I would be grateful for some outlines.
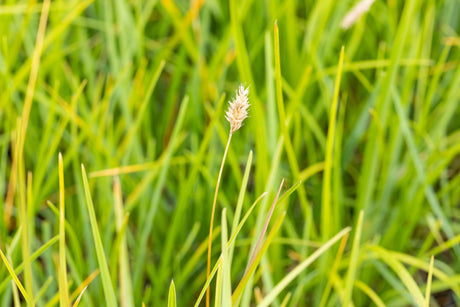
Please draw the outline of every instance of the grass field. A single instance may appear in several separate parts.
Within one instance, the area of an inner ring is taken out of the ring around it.
[[[460,1],[378,0],[346,29],[341,22],[358,1],[261,1],[81,0],[31,1],[1,0],[0,9],[0,307],[27,306],[205,306],[207,284],[212,306],[460,306]],[[225,115],[241,84],[249,90],[249,116],[233,134]],[[215,194],[210,270],[208,277],[208,241]]]

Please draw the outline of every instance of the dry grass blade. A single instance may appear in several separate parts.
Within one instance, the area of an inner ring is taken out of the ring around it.
[[[89,286],[85,286],[78,296],[74,304],[73,303],[73,307],[77,307],[78,306],[83,294],[87,288]]]
[[[247,266],[245,271],[245,275],[247,272],[249,267],[251,267],[258,252],[264,236],[267,230],[269,222],[273,213],[274,209],[279,197],[282,187],[284,183],[284,178],[283,178],[275,198],[273,202],[266,220],[257,242],[254,249]]]

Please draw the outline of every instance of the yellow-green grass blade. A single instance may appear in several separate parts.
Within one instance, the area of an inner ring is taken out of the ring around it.
[[[118,176],[114,176],[113,192],[114,196],[114,207],[116,220],[117,234],[116,242],[113,249],[119,251],[119,278],[120,304],[125,307],[133,307],[134,305],[132,289],[131,275],[129,263],[129,256],[126,239],[126,229],[128,221],[129,213],[123,214],[123,201],[120,181]]]
[[[430,260],[429,272],[428,273],[427,283],[425,295],[425,307],[429,307],[430,305],[430,295],[431,291],[432,279],[434,263],[434,256],[432,256]]]
[[[65,29],[69,27],[76,18],[90,5],[95,1],[93,0],[86,0],[77,3],[70,11],[68,15],[64,18],[62,20],[56,28],[50,29],[48,35],[44,38],[43,45],[43,51],[50,45],[63,33]],[[26,75],[33,64],[33,60],[30,56],[25,63],[21,67],[14,76],[13,82],[16,86],[20,84],[26,76]]]
[[[244,198],[247,187],[252,161],[253,153],[251,149],[246,164],[246,166],[243,177],[243,181],[242,181],[238,198],[234,216],[232,226],[231,234],[234,233],[239,222],[240,217],[243,205]],[[234,248],[233,244],[229,249],[228,252],[228,262],[229,266],[231,266]]]
[[[411,266],[415,267],[420,270],[424,271],[428,273],[432,270],[432,273],[436,278],[448,285],[455,294],[460,297],[460,288],[458,284],[452,283],[451,278],[449,275],[440,269],[434,267],[431,269],[427,262],[420,259],[407,254],[391,251],[387,251],[394,259]]]
[[[38,291],[37,292],[34,298],[35,300],[35,304],[42,298],[47,291],[49,286],[50,286],[53,281],[53,277],[51,276],[49,276]]]
[[[267,193],[265,192],[256,199],[245,215],[241,220],[238,226],[235,231],[231,236],[227,244],[227,248],[234,244],[234,240],[235,240],[239,232],[248,218],[255,207],[259,202]],[[217,262],[211,271],[209,277],[206,281],[195,304],[195,307],[199,306],[200,303],[212,279],[221,265],[222,261],[222,257],[219,257],[218,261]],[[202,253],[204,252],[204,248],[208,247],[206,245],[203,249]]]
[[[57,235],[51,239],[43,245],[35,252],[31,255],[30,260],[33,261],[39,257],[41,255],[51,246],[55,243],[58,242],[59,236]],[[11,279],[9,278],[14,276],[12,275],[5,277],[1,284],[0,285],[0,293],[2,293],[6,288],[7,287],[10,280]],[[24,263],[23,262],[18,265],[14,271],[14,274],[17,275],[21,273],[23,271],[24,267]]]
[[[0,255],[5,265],[5,266],[13,279],[16,285],[20,291],[24,298],[27,304],[29,304],[29,297],[27,293],[22,284],[15,273],[13,268],[12,268],[2,250],[0,248]]]
[[[246,274],[248,270],[252,265],[259,250],[260,245],[267,230],[269,222],[273,213],[275,206],[278,201],[281,190],[284,183],[284,178],[281,182],[280,186],[273,202],[262,229],[260,233],[256,244],[254,248],[251,256],[248,262],[248,265],[246,269],[245,274]]]
[[[111,280],[106,259],[102,243],[101,237],[99,232],[97,220],[91,195],[89,185],[84,166],[82,163],[81,168],[84,188],[86,200],[87,207],[90,219],[91,227],[94,241],[95,245],[96,254],[99,266],[101,273],[102,282],[104,293],[105,298],[108,306],[117,306],[116,298],[113,286]]]
[[[364,212],[362,210],[359,215],[356,228],[351,252],[350,257],[350,261],[345,281],[345,285],[343,302],[343,306],[350,306],[352,300],[352,296],[354,281],[356,277],[356,273],[358,265],[359,254],[360,248],[360,243],[362,228]]]
[[[249,267],[247,268],[246,272],[238,285],[232,295],[232,303],[233,305],[237,304],[245,288],[248,283],[250,278],[255,271],[263,256],[266,252],[270,244],[274,238],[280,228],[286,214],[284,211],[283,213],[278,219],[275,223],[273,227],[267,237],[264,243],[261,247],[259,251],[258,251]]]
[[[220,260],[220,264],[217,271],[216,281],[214,297],[214,306],[221,306],[222,304],[222,268],[223,258],[221,255]]]
[[[332,184],[331,180],[333,165],[333,154],[336,135],[335,136],[337,115],[339,106],[339,92],[341,80],[344,57],[344,47],[342,46],[340,53],[339,62],[337,70],[333,100],[330,109],[329,124],[327,137],[326,152],[322,190],[321,221],[321,233],[324,240],[330,237],[332,233],[336,233],[336,228],[340,226],[337,224],[338,217],[334,214],[338,211],[333,209],[331,204]]]
[[[168,297],[168,307],[176,307],[176,292],[174,282],[175,281],[171,280]]]
[[[377,307],[385,307],[386,305],[373,289],[366,284],[362,282],[359,280],[355,279],[354,282],[354,286],[359,289],[367,295]]]
[[[417,177],[419,181],[425,183],[423,188],[427,200],[433,212],[442,222],[441,226],[449,239],[453,239],[455,235],[450,222],[447,218],[437,198],[432,185],[426,183],[427,179],[426,171],[422,161],[421,160],[417,149],[416,144],[407,119],[405,113],[400,97],[393,86],[391,89],[392,98],[401,127],[402,132],[408,147],[409,152],[417,172]],[[453,248],[457,256],[460,256],[460,247],[454,244]]]
[[[266,307],[270,305],[280,292],[286,288],[288,284],[294,280],[304,270],[320,256],[330,248],[334,244],[345,235],[350,231],[349,226],[341,231],[322,246],[306,259],[298,265],[291,271],[275,286],[271,292],[267,294],[263,301],[257,306],[262,307]]]
[[[222,212],[221,221],[221,226],[222,230],[221,235],[222,241],[221,239],[222,253],[222,265],[221,269],[222,273],[222,288],[221,292],[222,296],[221,307],[230,307],[231,297],[231,278],[230,271],[231,267],[229,261],[229,256],[228,239],[227,232],[228,234],[227,225],[227,210],[225,207]]]
[[[391,252],[389,252],[383,248],[378,246],[371,246],[370,249],[376,253],[376,255],[394,271],[406,288],[410,294],[413,301],[410,303],[414,303],[420,306],[424,306],[425,302],[425,299],[419,287],[413,278],[401,262],[394,257]]]
[[[249,55],[249,51],[245,39],[243,24],[243,16],[240,10],[240,1],[232,0],[229,3],[230,23],[230,27],[233,38],[234,38],[235,50],[238,55],[236,58],[236,64],[241,80],[247,83],[251,88],[250,94],[251,108],[251,119],[249,123],[254,134],[258,136],[255,140],[255,150],[258,154],[258,166],[255,170],[255,176],[256,182],[263,182],[267,176],[269,163],[267,151],[267,144],[265,126],[266,128],[265,117],[265,107],[258,96],[258,92],[251,67],[251,61]]]
[[[338,249],[337,254],[335,258],[330,271],[328,275],[329,275],[328,282],[322,296],[320,303],[320,307],[322,307],[326,305],[327,301],[328,298],[333,285],[333,281],[338,278],[333,278],[333,276],[337,276],[337,271],[344,252],[348,238],[348,233],[344,236],[343,236]]]
[[[278,26],[277,21],[275,21],[274,28],[274,42],[275,74],[275,78],[276,96],[280,130],[282,134],[284,142],[284,148],[285,148],[291,170],[296,181],[300,176],[300,172],[297,160],[292,143],[289,133],[288,128],[287,116],[286,116],[283,96],[282,87],[282,80],[280,58],[280,53],[279,30]],[[309,208],[305,190],[303,186],[300,186],[298,192],[301,204],[306,213],[309,214],[310,210]]]
[[[255,207],[260,201],[267,193],[265,192],[257,198],[248,210],[244,216],[241,220],[238,226],[231,236],[227,243],[229,248],[235,244],[235,240],[239,232]],[[187,263],[184,267],[183,271],[183,275],[187,276],[186,272],[187,273],[191,272],[193,267],[197,264],[200,256],[204,253],[207,246],[207,240],[206,245],[202,243],[192,257]],[[216,227],[215,231],[213,233],[213,239],[219,234],[220,228]],[[182,275],[179,276],[181,283],[183,278],[181,278]]]
[[[222,261],[222,258],[220,257],[215,265],[211,271],[210,274],[203,287],[196,302],[195,303],[194,307],[198,307],[206,291],[209,286],[209,285],[212,280],[218,269],[220,269]]]
[[[60,306],[69,307],[70,303],[68,290],[67,275],[66,255],[65,232],[65,194],[64,175],[63,158],[60,152],[58,158],[59,182],[59,202],[60,208],[59,213],[59,265],[58,278],[60,301]]]
[[[285,297],[281,303],[280,307],[287,307],[290,299],[291,297],[291,292],[289,292]]]
[[[38,73],[43,45],[47,22],[50,5],[50,0],[43,1],[43,3],[36,39],[33,55],[31,58],[31,68],[30,72],[29,79],[27,86],[26,96],[24,100],[24,106],[22,111],[21,130],[21,136],[18,140],[18,146],[19,156],[23,158],[24,148],[24,144],[26,136],[33,99]],[[28,302],[32,301],[33,295],[32,293],[29,293],[31,300]],[[28,287],[27,283],[27,277],[26,280],[26,288]]]
[[[73,305],[73,307],[78,307],[79,304],[82,297],[82,296],[87,288],[89,286],[85,286],[81,292],[79,294]]]
[[[139,127],[142,120],[145,115],[147,107],[154,89],[155,89],[157,82],[163,70],[165,63],[166,62],[162,61],[156,70],[150,82],[147,90],[144,96],[144,98],[139,108],[138,115],[134,121],[130,126],[128,131],[117,150],[117,156],[120,160],[124,154],[125,156],[127,150],[128,150],[133,138]]]
[[[460,242],[460,234],[458,234],[458,235],[451,239],[442,243],[439,245],[428,251],[427,254],[436,255],[453,248],[455,246],[459,244]]]
[[[35,306],[32,281],[33,277],[30,257],[29,224],[28,211],[31,204],[29,198],[29,204],[27,203],[26,188],[25,169],[23,153],[21,153],[21,146],[19,145],[16,148],[17,170],[19,205],[19,214],[21,225],[21,244],[24,267],[24,281],[28,299],[27,302],[27,306]],[[23,130],[24,129],[22,120],[17,120],[17,139],[19,144],[20,144],[25,141],[23,139],[24,135]],[[32,183],[29,175],[27,184],[30,187]]]

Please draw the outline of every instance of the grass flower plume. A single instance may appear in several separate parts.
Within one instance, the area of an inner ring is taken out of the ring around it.
[[[229,121],[231,125],[231,129],[230,133],[234,134],[233,133],[240,128],[245,118],[247,118],[248,114],[249,103],[248,98],[249,88],[245,89],[243,85],[240,85],[236,93],[236,97],[233,101],[229,102],[230,105],[225,117]]]

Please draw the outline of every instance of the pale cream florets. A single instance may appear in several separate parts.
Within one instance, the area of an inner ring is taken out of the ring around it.
[[[240,85],[236,93],[236,96],[234,100],[229,102],[230,105],[225,117],[229,121],[231,126],[230,129],[231,129],[230,133],[234,132],[240,128],[244,119],[248,117],[248,113],[249,103],[248,98],[249,88],[245,89],[243,85]]]

